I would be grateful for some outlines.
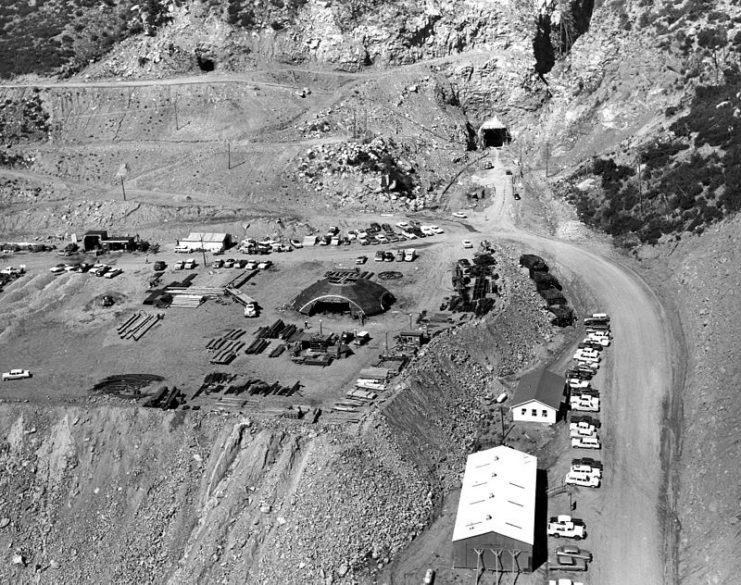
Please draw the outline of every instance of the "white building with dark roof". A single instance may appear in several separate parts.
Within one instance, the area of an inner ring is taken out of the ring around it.
[[[510,411],[514,422],[537,422],[551,425],[556,423],[565,401],[565,382],[564,378],[546,370],[537,370],[523,376],[519,383],[513,402],[510,406]]]
[[[454,567],[509,572],[531,572],[533,567],[533,547],[534,543],[537,467],[537,458],[533,456],[505,446],[501,446],[468,455],[453,535],[454,557]]]

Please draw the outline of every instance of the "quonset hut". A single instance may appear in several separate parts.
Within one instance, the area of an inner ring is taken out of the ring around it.
[[[383,312],[392,304],[394,299],[390,292],[379,284],[366,279],[359,278],[355,280],[339,281],[331,279],[324,279],[316,282],[305,289],[294,299],[292,305],[295,310],[306,315],[311,315],[318,312],[329,312],[350,313],[353,317],[368,316]]]
[[[467,568],[500,572],[531,572],[533,568],[533,550],[535,535],[535,515],[537,468],[537,458],[504,445],[468,455],[453,536],[454,556],[453,563],[455,568]]]

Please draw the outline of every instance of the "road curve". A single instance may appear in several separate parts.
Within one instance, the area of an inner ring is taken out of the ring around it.
[[[665,496],[662,492],[665,468],[670,462],[661,460],[661,436],[664,400],[671,394],[674,377],[671,355],[675,349],[667,316],[658,298],[636,273],[616,260],[579,244],[526,232],[518,227],[512,217],[513,197],[501,164],[497,161],[495,168],[479,177],[484,183],[497,188],[494,204],[470,223],[487,237],[521,244],[524,252],[537,253],[547,258],[558,274],[584,288],[595,303],[594,308],[606,311],[612,316],[614,344],[608,351],[605,365],[597,378],[602,394],[603,450],[600,455],[605,467],[603,487],[598,490],[581,489],[577,496],[579,516],[586,520],[589,534],[586,546],[594,552],[595,561],[590,568],[588,582],[603,585],[623,585],[627,583],[642,583],[646,585],[673,584],[671,571],[665,572],[664,532]],[[573,450],[563,455],[562,460],[591,453]],[[549,485],[559,484],[561,477],[549,477]],[[554,513],[566,510],[550,510]]]

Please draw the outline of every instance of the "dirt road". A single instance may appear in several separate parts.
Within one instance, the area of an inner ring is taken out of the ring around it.
[[[595,561],[590,569],[589,581],[603,585],[630,583],[660,584],[674,582],[672,571],[665,571],[663,522],[666,513],[663,470],[670,462],[662,461],[661,440],[663,402],[672,390],[673,378],[672,353],[678,351],[673,343],[666,315],[657,297],[637,274],[614,258],[599,251],[545,236],[534,235],[519,229],[513,219],[515,202],[502,164],[498,161],[494,169],[485,172],[479,179],[498,189],[494,204],[483,213],[471,218],[471,224],[486,237],[511,241],[523,245],[523,250],[544,255],[555,267],[556,272],[580,283],[595,301],[594,309],[608,312],[612,317],[614,341],[601,375],[603,407],[602,412],[604,449],[601,454],[605,467],[604,484],[600,490],[590,491],[585,488],[578,494],[579,515],[585,519],[589,531],[588,546],[594,553]],[[561,477],[550,477],[548,482],[555,486]],[[567,460],[579,453],[574,451],[563,455]]]

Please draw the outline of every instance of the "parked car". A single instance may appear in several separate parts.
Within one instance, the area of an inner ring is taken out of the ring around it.
[[[405,221],[401,221],[401,222],[396,223],[396,226],[403,229],[409,227],[409,223]]]
[[[224,261],[224,268],[233,268],[235,263],[235,261],[233,258],[229,258]]]
[[[197,261],[193,258],[187,258],[185,262],[183,267],[188,270],[193,269],[197,266]]]
[[[384,262],[393,262],[395,258],[393,252],[387,251],[385,252],[384,253]]]
[[[368,259],[368,257],[363,255],[364,256],[360,256],[356,257],[355,262],[355,264],[359,264],[361,265],[366,263]]]
[[[219,269],[223,267],[224,265],[224,260],[220,259],[217,259],[212,262],[211,267],[213,269]]]
[[[432,569],[427,569],[427,570],[424,577],[423,582],[424,585],[430,585],[434,583],[435,573],[436,572]]]
[[[270,268],[273,264],[271,260],[265,260],[257,264],[257,268],[263,270]]]
[[[587,458],[582,459],[574,459],[571,464],[570,471],[576,473],[583,473],[592,474],[602,478],[603,472],[603,468],[600,462]]]
[[[19,379],[30,378],[32,376],[29,370],[19,369],[12,369],[8,372],[2,373],[2,380],[7,381]]]
[[[376,262],[383,262],[385,259],[385,255],[383,251],[379,250],[375,253],[374,260]]]
[[[405,257],[405,253],[404,250],[400,249],[396,251],[395,256],[395,260],[398,262],[403,262]]]
[[[465,213],[461,211],[456,211],[458,212],[454,212],[452,215],[457,218],[465,218],[467,217],[466,213]]]
[[[568,556],[583,559],[590,562],[592,561],[592,553],[586,550],[580,548],[574,545],[564,545],[559,547],[555,551],[557,556]]]
[[[57,264],[50,269],[50,272],[57,274],[65,271],[66,265],[64,264]]]
[[[102,277],[112,268],[109,266],[104,264],[99,266],[95,267],[91,270],[91,274],[92,274],[97,277]]]
[[[382,234],[377,234],[375,237],[376,241],[383,243],[388,243],[389,240],[388,239],[386,235]]]
[[[248,260],[245,265],[244,268],[248,270],[253,270],[257,268],[257,262],[252,260]]]
[[[163,261],[155,261],[154,266],[154,270],[157,271],[164,271],[166,268],[166,263]]]
[[[119,268],[116,268],[109,271],[105,274],[104,273],[104,278],[111,279],[123,273],[123,270]]]
[[[297,239],[291,239],[290,242],[291,246],[298,249],[301,248],[303,248],[303,243]]]
[[[173,270],[180,270],[184,269],[184,264],[186,263],[182,260],[178,260],[180,261],[176,261],[173,266]]]
[[[581,465],[590,467],[590,468],[602,471],[604,467],[602,462],[593,458],[589,457],[580,457],[582,458],[572,459],[572,467],[576,465]]]
[[[598,438],[594,437],[574,437],[571,440],[572,449],[573,448],[594,449],[599,450],[601,449],[601,444]]]
[[[473,244],[471,240],[466,239],[462,241],[462,244],[465,249],[469,249],[473,248]]]

